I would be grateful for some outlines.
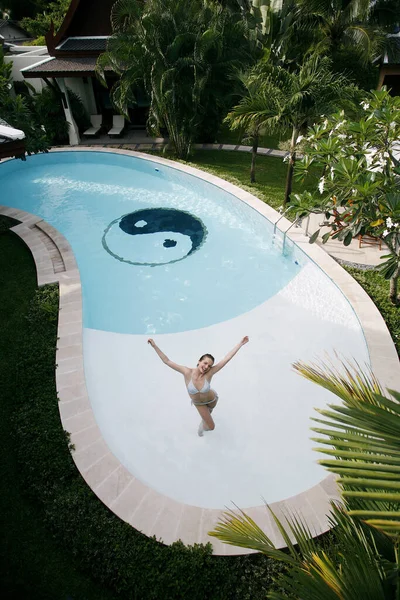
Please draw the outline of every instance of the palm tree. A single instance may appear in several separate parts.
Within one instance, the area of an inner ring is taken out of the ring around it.
[[[343,58],[348,57],[347,70],[353,74],[353,80],[362,82],[365,74],[377,59],[394,50],[392,40],[387,34],[393,32],[393,27],[397,20],[400,7],[399,0],[378,0],[374,1],[366,0],[286,0],[292,3],[293,21],[293,27],[289,37],[293,35],[312,34],[314,50],[324,55],[329,56],[339,71],[343,69]],[[399,59],[398,48],[395,57],[394,63]]]
[[[118,0],[113,8],[112,15],[114,34],[109,41],[107,53],[100,57],[97,64],[97,72],[105,84],[105,69],[110,67],[120,76],[112,91],[112,101],[128,117],[128,106],[135,102],[135,88],[143,86],[150,100],[148,127],[154,133],[158,133],[162,127],[166,127],[177,156],[187,158],[192,143],[203,131],[212,131],[214,135],[227,109],[227,102],[230,92],[230,74],[233,69],[247,67],[255,61],[255,47],[246,36],[246,26],[241,14],[212,1],[200,0],[149,0],[145,3],[135,0]]]
[[[291,130],[291,136],[285,192],[283,206],[290,200],[297,145],[302,132],[310,124],[319,119],[322,114],[330,114],[354,96],[355,90],[344,76],[332,73],[330,69],[331,61],[314,54],[306,58],[298,70],[291,72],[280,66],[273,65],[268,61],[262,61],[253,70],[250,75],[251,87],[248,94],[229,114],[227,118],[234,128],[241,126],[248,131],[254,131],[263,128],[271,131],[278,128]]]
[[[317,50],[322,53],[327,54],[331,57],[342,47],[356,48],[365,62],[371,58],[375,35],[373,29],[367,25],[372,3],[368,0],[295,0],[296,27],[302,30],[313,31]]]
[[[399,562],[400,521],[400,394],[393,391],[385,395],[372,373],[364,374],[355,366],[344,365],[343,373],[331,366],[319,366],[296,363],[295,368],[301,375],[334,393],[342,400],[342,404],[329,406],[327,410],[320,411],[322,418],[312,419],[319,425],[312,430],[319,436],[314,440],[327,446],[319,450],[330,457],[319,462],[339,477],[338,484],[342,491],[343,507],[333,505],[330,519],[340,551],[336,556],[329,556],[313,539],[306,525],[298,518],[287,518],[285,526],[273,515],[288,548],[288,552],[278,551],[262,530],[243,512],[226,512],[224,518],[210,534],[229,544],[254,549],[287,564],[288,572],[280,578],[279,583],[285,595],[273,592],[268,595],[270,599],[335,600],[396,600],[400,593]]]
[[[250,179],[251,183],[255,183],[256,179],[255,174],[255,169],[260,133],[268,128],[270,132],[274,129],[274,124],[272,120],[274,116],[274,104],[271,97],[267,96],[264,91],[259,85],[257,76],[252,71],[251,73],[238,73],[237,78],[241,85],[243,99],[228,114],[224,121],[229,124],[231,129],[244,131],[243,139],[251,141],[252,149],[252,157],[250,173]],[[250,111],[254,116],[251,120],[247,119]]]

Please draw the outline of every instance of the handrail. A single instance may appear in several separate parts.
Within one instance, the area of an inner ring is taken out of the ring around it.
[[[287,207],[278,219],[274,224],[274,232],[273,230],[274,236],[276,233],[277,225],[279,222],[286,214],[290,209],[292,207],[288,206],[290,207]]]
[[[294,220],[286,230],[284,233],[283,238],[282,253],[284,253],[286,239],[288,231],[292,228],[292,227],[297,225],[299,221],[303,220],[301,219],[303,218],[299,217]]]

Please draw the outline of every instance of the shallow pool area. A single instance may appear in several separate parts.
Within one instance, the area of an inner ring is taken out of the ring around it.
[[[73,431],[72,440],[76,445],[76,457],[88,450],[92,453],[85,463],[84,476],[97,481],[95,492],[112,480],[114,471],[103,477],[106,454],[95,453],[98,428],[111,453],[137,483],[118,483],[110,507],[117,512],[130,486],[144,485],[139,503],[126,508],[126,520],[139,528],[143,518],[152,523],[142,531],[159,534],[160,512],[149,500],[165,496],[181,506],[203,509],[196,532],[206,532],[208,523],[204,510],[219,511],[233,502],[242,508],[259,506],[263,500],[272,503],[295,496],[317,485],[326,475],[311,447],[310,417],[334,398],[329,393],[303,380],[292,371],[292,363],[299,359],[309,361],[335,355],[369,364],[369,356],[361,324],[347,299],[331,279],[305,253],[289,241],[286,254],[273,238],[273,225],[259,211],[220,187],[155,159],[96,152],[59,152],[27,158],[26,163],[12,160],[0,165],[1,203],[36,214],[61,232],[73,249],[79,269],[83,295],[83,361],[90,406],[62,421],[65,429]],[[198,438],[199,415],[191,404],[181,375],[165,367],[147,343],[149,335],[174,362],[194,367],[200,355],[209,351],[219,360],[246,334],[251,340],[211,382],[221,398],[213,414],[217,429]],[[170,541],[182,536],[178,526],[166,536]]]

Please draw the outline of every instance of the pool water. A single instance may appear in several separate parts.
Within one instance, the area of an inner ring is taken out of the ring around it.
[[[271,224],[257,212],[228,193],[193,176],[183,175],[174,169],[147,161],[116,154],[63,152],[29,157],[26,162],[12,161],[0,166],[2,204],[26,210],[45,219],[65,236],[73,248],[82,278],[84,305],[84,323],[86,327],[114,332],[139,334],[174,333],[208,326],[234,317],[252,309],[272,296],[301,270],[294,260],[286,257],[272,243]]]

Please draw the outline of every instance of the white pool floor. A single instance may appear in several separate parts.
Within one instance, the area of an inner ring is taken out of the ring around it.
[[[191,404],[181,375],[165,366],[147,343],[147,336],[110,333],[92,329],[84,329],[85,371],[89,396],[97,422],[111,451],[134,476],[158,492],[180,502],[205,508],[224,508],[233,502],[242,508],[285,499],[306,490],[323,479],[327,474],[317,463],[318,455],[312,449],[310,416],[316,416],[313,407],[323,407],[337,398],[293,372],[292,363],[297,360],[317,360],[337,352],[345,358],[357,360],[361,365],[370,362],[361,327],[348,302],[331,281],[313,264],[309,262],[283,290],[253,310],[236,318],[205,328],[176,334],[152,335],[160,347],[174,362],[194,367],[200,355],[209,351],[219,360],[246,334],[251,340],[211,382],[221,398],[213,414],[217,429],[198,438],[199,413]]]

